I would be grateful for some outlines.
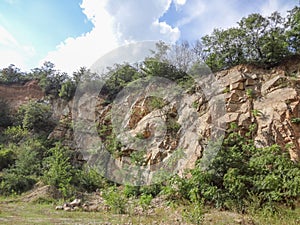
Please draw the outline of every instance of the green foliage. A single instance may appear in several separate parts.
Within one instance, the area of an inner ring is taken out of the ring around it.
[[[20,83],[26,80],[26,76],[24,76],[24,73],[20,71],[21,70],[14,65],[12,64],[7,67],[8,68],[2,68],[4,69],[0,70],[0,83],[9,84],[16,83]]]
[[[39,80],[39,84],[44,91],[46,95],[51,97],[54,98],[58,97],[63,84],[66,80],[67,80],[68,76],[65,72],[61,73],[61,72],[56,70],[54,64],[48,61],[44,62],[43,66],[40,68],[36,68],[32,70],[32,74],[31,76],[35,79]]]
[[[20,151],[18,154],[14,167],[10,168],[10,172],[29,176],[30,175],[41,175],[41,159],[39,156],[40,152],[38,151],[41,149],[35,149],[36,146],[33,145],[36,143],[30,143],[30,140],[29,142],[25,143],[20,146]]]
[[[277,12],[272,13],[269,17],[263,17],[262,15],[255,13],[241,19],[238,23],[238,27],[231,28],[224,30],[216,29],[209,35],[202,37],[203,50],[205,54],[205,61],[212,71],[216,71],[228,68],[239,64],[248,63],[255,64],[267,67],[273,66],[277,64],[286,57],[292,55],[299,54],[300,26],[299,27],[300,17],[300,7],[296,7],[290,11],[286,18],[284,18]]]
[[[150,207],[151,203],[151,202],[153,198],[151,194],[142,194],[139,199],[139,203],[142,207],[143,211],[145,211]]]
[[[149,106],[153,109],[161,109],[166,105],[165,101],[161,98],[159,98],[154,96],[152,97],[151,98],[151,102],[150,100]]]
[[[179,178],[170,180],[170,184],[173,189],[168,193],[177,197],[189,199],[190,201],[195,202],[203,200],[207,203],[213,204],[217,207],[241,211],[247,210],[247,206],[246,202],[250,202],[254,195],[260,199],[258,204],[260,208],[268,207],[279,203],[283,203],[291,205],[300,195],[300,165],[295,163],[290,160],[288,154],[284,152],[276,145],[264,148],[256,148],[252,140],[244,138],[235,132],[231,132],[224,140],[216,156],[210,159],[210,163],[200,161],[199,165],[194,169],[190,171],[192,177],[188,180]],[[206,163],[205,167],[200,165]],[[212,147],[211,151],[216,151]]]
[[[292,117],[291,122],[296,124],[300,124],[300,118],[293,118]]]
[[[293,53],[300,54],[300,7],[294,7],[292,10],[288,11],[287,19],[285,25],[285,26],[287,29],[287,40],[290,48]]]
[[[26,191],[30,190],[36,182],[36,180],[32,177],[21,174],[16,173],[12,172],[5,172],[0,179],[0,195],[4,195],[19,194]]]
[[[61,146],[61,144],[57,143],[55,147],[51,148],[49,151],[51,155],[44,161],[44,174],[43,179],[45,183],[53,186],[59,189],[62,193],[64,197],[70,196],[72,189],[70,184],[72,179],[73,173],[74,172],[71,164],[68,152],[68,148]]]
[[[153,58],[149,58],[144,61],[144,66],[142,69],[146,76],[155,77],[159,77],[168,79],[175,82],[184,88],[190,87],[193,83],[193,79],[185,72],[169,62],[163,62],[159,60]]]
[[[11,145],[7,146],[5,150],[8,154],[9,158],[6,159],[11,161],[15,163],[11,163],[9,168],[3,170],[3,175],[1,179],[1,193],[7,195],[14,193],[19,194],[32,188],[32,186],[36,183],[37,177],[41,175],[42,171],[41,164],[42,166],[42,156],[44,149],[40,142],[36,140],[29,140],[19,145],[21,146]],[[9,161],[5,162],[8,163]]]
[[[100,94],[106,96],[107,100],[108,101],[112,101],[122,89],[130,83],[142,77],[142,74],[138,72],[138,70],[132,66],[128,64],[123,64],[125,65],[114,65],[116,66],[112,68],[108,68],[111,70],[106,74],[105,83],[100,92]]]
[[[5,142],[8,143],[12,142],[13,143],[19,143],[20,141],[25,139],[29,137],[29,133],[28,130],[23,128],[19,125],[20,126],[12,126],[5,129],[3,133],[4,133]]]
[[[262,111],[257,109],[252,109],[254,110],[251,110],[252,115],[256,117],[258,116],[262,116],[263,115]]]
[[[72,81],[69,77],[63,84],[62,82],[61,88],[58,95],[63,99],[68,100],[68,101],[72,99],[75,93],[76,89],[76,85],[74,81]]]
[[[131,161],[133,164],[141,166],[145,164],[145,157],[146,151],[144,150],[137,150],[139,151],[135,151],[130,154],[130,157]]]
[[[176,120],[172,119],[168,119],[167,122],[167,129],[170,133],[175,134],[178,132],[181,127],[181,126]]]
[[[77,170],[75,174],[72,178],[71,183],[72,184],[77,187],[77,189],[84,191],[92,192],[102,188],[106,187],[108,184],[104,177],[100,174],[94,169],[92,169],[84,167],[85,168],[79,169]]]
[[[183,213],[183,218],[188,222],[193,223],[191,224],[196,224],[198,225],[203,224],[205,210],[204,212],[204,206],[202,202],[195,202],[186,208]]]
[[[249,98],[253,98],[254,96],[253,89],[246,89],[246,96]]]
[[[0,127],[4,127],[5,128],[11,125],[12,123],[11,119],[9,106],[7,102],[7,101],[0,99]]]
[[[110,187],[104,190],[103,194],[103,198],[104,198],[107,205],[109,206],[113,213],[122,214],[126,213],[127,205],[127,200],[123,194],[119,191],[117,189],[114,185],[113,187]]]
[[[16,157],[14,153],[11,149],[7,148],[5,148],[2,146],[0,146],[0,171],[6,168],[7,168],[14,163]]]
[[[29,103],[20,106],[16,117],[18,119],[14,122],[18,125],[22,125],[23,128],[30,130],[32,130],[37,133],[42,131],[47,132],[51,132],[55,124],[51,117],[52,115],[52,111],[50,105],[46,104],[46,103],[30,101]]]

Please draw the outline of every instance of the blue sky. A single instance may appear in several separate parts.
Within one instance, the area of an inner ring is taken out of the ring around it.
[[[284,13],[298,4],[299,0],[172,0],[63,0],[0,0],[0,68],[13,64],[25,71],[39,66],[46,60],[52,61],[58,69],[71,73],[82,66],[88,67],[104,54],[121,45],[135,41],[150,40],[163,40],[169,42],[175,42],[181,40],[193,41],[210,32],[215,28],[225,28],[233,26],[243,17],[255,12],[265,15],[270,15],[274,10]]]

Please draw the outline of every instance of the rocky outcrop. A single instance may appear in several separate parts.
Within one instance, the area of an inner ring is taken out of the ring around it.
[[[253,139],[258,147],[268,146],[274,144],[280,145],[284,151],[288,151],[292,160],[300,161],[300,60],[298,59],[268,70],[247,65],[241,65],[215,74],[216,80],[209,76],[200,79],[194,91],[178,91],[175,97],[170,98],[166,95],[151,95],[141,94],[137,96],[130,95],[115,104],[106,104],[105,99],[98,96],[91,96],[84,94],[76,104],[76,109],[68,105],[67,109],[63,112],[62,119],[70,121],[80,117],[84,118],[83,129],[73,137],[73,133],[62,123],[57,127],[51,137],[70,139],[76,138],[75,148],[79,149],[83,146],[91,146],[101,144],[106,148],[111,148],[113,144],[115,153],[108,149],[115,160],[115,167],[133,164],[149,168],[149,172],[163,168],[181,173],[185,168],[193,168],[197,159],[201,157],[206,148],[218,142],[232,123],[236,124],[240,133],[245,134],[251,130]],[[164,88],[171,90],[171,86]],[[164,165],[170,165],[167,169]]]
[[[300,80],[300,63],[298,59],[283,70],[282,66],[268,70],[260,69],[247,66],[239,66],[217,74],[222,81],[226,89],[226,102],[227,116],[230,122],[236,122],[241,132],[254,124],[256,127],[253,137],[257,146],[260,147],[269,146],[273,144],[278,144],[285,150],[289,151],[291,159],[298,162],[300,158],[300,150],[299,146],[300,142],[300,126],[295,121],[299,116],[300,110],[299,106],[300,102],[299,88]]]
[[[13,110],[15,110],[21,105],[31,100],[40,100],[44,98],[44,93],[38,84],[38,81],[34,80],[26,83],[24,85],[20,84],[16,84],[6,85],[0,84],[0,95],[1,99],[5,100]]]

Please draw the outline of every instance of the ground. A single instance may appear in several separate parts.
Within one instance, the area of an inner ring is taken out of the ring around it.
[[[28,194],[22,197],[0,198],[0,224],[40,224],[44,225],[57,224],[90,224],[88,225],[101,224],[113,225],[120,224],[146,224],[179,225],[198,224],[189,222],[185,215],[193,210],[192,207],[180,205],[169,205],[155,204],[146,212],[139,213],[134,210],[129,209],[127,214],[113,214],[112,212],[105,210],[101,210],[97,212],[86,212],[82,210],[70,212],[55,210],[56,205],[64,203],[62,201],[56,202],[43,202],[41,203],[28,201]],[[236,225],[234,224],[251,225],[261,224],[288,225],[293,225],[300,224],[300,211],[299,207],[294,210],[286,210],[277,215],[273,216],[262,214],[258,212],[253,215],[240,214],[235,212],[224,211],[208,208],[203,209],[204,213],[204,218],[201,224]]]

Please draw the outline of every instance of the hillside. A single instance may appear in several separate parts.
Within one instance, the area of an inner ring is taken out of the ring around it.
[[[262,217],[297,207],[300,193],[300,131],[300,58],[295,56],[284,60],[278,65],[268,69],[253,65],[240,65],[211,74],[202,75],[199,79],[190,79],[185,72],[175,69],[168,64],[146,61],[145,64],[157,72],[157,77],[141,73],[127,64],[118,66],[113,72],[100,91],[95,75],[83,76],[83,81],[75,89],[66,89],[66,95],[59,94],[71,83],[53,86],[57,89],[48,89],[54,84],[41,85],[41,80],[34,80],[20,84],[0,84],[0,90],[2,105],[2,120],[0,154],[1,167],[0,180],[0,194],[4,196],[26,193],[17,200],[21,202],[51,202],[59,204],[61,198],[68,199],[78,198],[85,203],[70,207],[71,202],[55,208],[67,211],[97,211],[102,213],[133,214],[132,222],[137,215],[147,222],[149,215],[154,216],[152,221],[157,221],[155,210],[161,210],[166,224],[176,220],[191,224],[210,220],[213,225],[225,219],[231,224],[253,224],[256,218],[251,215]],[[214,208],[235,211],[239,213],[224,212],[224,218],[214,217],[217,213]],[[287,221],[285,217],[272,217],[266,221]],[[172,209],[167,205],[172,203],[179,204],[178,208]],[[298,212],[290,211],[294,215],[290,220],[294,222]],[[172,213],[167,215],[164,210],[166,206]],[[144,76],[141,83],[138,83],[139,76]],[[175,83],[166,78],[174,79]],[[4,211],[10,213],[9,208]]]

